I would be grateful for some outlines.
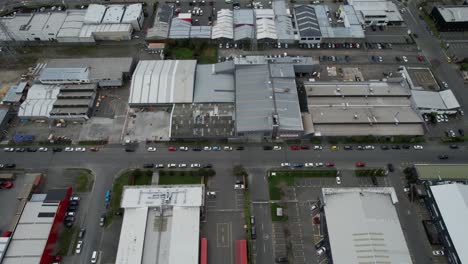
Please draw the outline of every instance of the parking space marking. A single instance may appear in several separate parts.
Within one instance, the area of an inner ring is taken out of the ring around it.
[[[216,227],[217,247],[220,248],[228,248],[230,247],[232,228],[231,223],[216,223]]]

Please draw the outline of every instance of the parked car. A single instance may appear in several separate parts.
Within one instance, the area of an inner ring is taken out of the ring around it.
[[[444,154],[440,154],[439,156],[438,154],[438,158],[442,160],[445,160],[449,158],[448,155]]]
[[[386,145],[381,145],[381,149],[383,150],[387,150],[390,148]]]
[[[280,257],[276,257],[275,260],[276,263],[288,263],[288,258],[286,256],[282,256]]]
[[[86,230],[85,228],[81,228],[78,235],[78,238],[83,238],[85,234]]]
[[[317,256],[321,256],[326,252],[326,248],[324,247],[319,247],[321,248],[317,249],[316,254]]]
[[[198,146],[194,147],[191,149],[194,151],[202,151],[203,150],[202,147]]]
[[[74,222],[75,221],[75,217],[73,216],[66,216],[64,219],[65,222]]]
[[[86,148],[82,147],[79,147],[75,148],[75,151],[80,152],[85,152],[86,150]]]
[[[80,197],[78,196],[72,196],[71,198],[70,196],[70,201],[79,201],[80,199]]]
[[[290,149],[294,151],[299,150],[300,150],[300,147],[297,145],[292,145],[291,144]]]
[[[41,147],[37,150],[40,152],[47,152],[48,150],[49,149],[45,147]]]
[[[423,146],[421,145],[415,145],[412,147],[416,150],[422,150],[423,148]]]
[[[82,239],[81,241],[80,239],[77,243],[75,252],[76,254],[80,254],[81,252],[81,250],[83,243]]]
[[[345,148],[343,149],[348,150],[352,150],[353,149],[352,146],[347,145],[343,147]]]
[[[305,162],[304,167],[314,167],[314,163],[306,163]]]
[[[93,251],[91,258],[91,263],[97,263],[97,261],[99,257],[99,253],[97,251]]]
[[[256,239],[256,230],[255,226],[252,226],[251,229],[251,239],[254,240]]]
[[[336,182],[339,186],[341,183],[341,179],[338,175],[336,178]]]
[[[282,147],[280,146],[275,146],[274,145],[273,150],[278,151],[282,149]],[[265,146],[264,148],[265,150],[269,150],[270,149],[265,149]]]
[[[224,146],[223,149],[225,151],[232,151],[233,150],[232,147],[228,146]]]
[[[67,152],[73,152],[74,150],[74,148],[72,147],[66,147],[64,151]]]
[[[71,212],[75,212],[77,210],[77,206],[71,205],[72,206],[69,205],[67,209],[67,211]]]
[[[12,182],[10,181],[5,181],[1,183],[1,187],[5,189],[10,189],[14,186]]]
[[[235,148],[237,149],[236,150],[240,151],[244,150],[244,147],[243,146],[239,146]]]
[[[221,147],[219,146],[213,146],[212,149],[214,151],[220,151],[221,149]]]
[[[178,149],[174,146],[169,146],[168,149],[168,151],[175,151]]]
[[[445,255],[443,250],[435,250],[431,252],[434,254],[432,255],[437,256],[441,256]]]
[[[25,150],[27,150],[27,152],[37,152],[38,149],[33,147],[29,147]]]
[[[392,163],[388,163],[387,166],[389,172],[393,172],[394,171],[394,167]]]
[[[193,163],[189,166],[192,168],[199,168],[202,166],[198,163]]]
[[[102,228],[105,224],[106,218],[106,215],[104,214],[102,214],[99,221],[99,224]]]
[[[154,168],[154,164],[152,163],[145,163],[144,165],[143,163],[143,168]]]
[[[186,146],[180,146],[179,149],[181,151],[187,151],[190,149]]]
[[[325,165],[327,167],[332,167],[336,165],[332,162],[326,162]]]
[[[210,146],[206,146],[202,149],[205,151],[211,151],[212,148]]]
[[[302,145],[299,147],[303,150],[307,150],[310,149],[309,145]]]
[[[53,150],[51,151],[56,152],[61,152],[63,149],[60,147],[55,147],[51,149]]]
[[[187,164],[183,163],[177,165],[179,166],[177,167],[182,168],[186,168],[187,166]]]
[[[356,167],[365,167],[365,163],[363,162],[356,162],[355,166],[356,164]]]
[[[292,165],[289,163],[281,163],[281,167],[289,167]]]
[[[208,163],[206,164],[205,164],[201,167],[206,168],[212,168],[212,164]]]
[[[155,152],[156,151],[156,147],[148,147],[147,150],[149,152]]]
[[[458,149],[459,147],[459,146],[455,144],[451,144],[450,147],[452,149]]]
[[[314,145],[313,149],[316,150],[321,150],[324,148],[322,146],[318,145]]]
[[[4,148],[4,151],[7,152],[14,152],[14,148]]]

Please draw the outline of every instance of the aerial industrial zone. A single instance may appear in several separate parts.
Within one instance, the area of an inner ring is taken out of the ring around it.
[[[462,0],[127,0],[0,0],[0,264],[98,263],[103,264],[271,264],[275,263],[316,264],[390,263],[401,264],[468,264],[468,149],[466,131],[468,120],[464,114],[468,100],[468,1]]]

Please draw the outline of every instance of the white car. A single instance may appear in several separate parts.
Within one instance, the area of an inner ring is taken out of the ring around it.
[[[187,151],[190,149],[188,147],[184,146],[180,146],[179,149],[181,151]]]
[[[178,166],[175,164],[168,164],[167,167],[170,168],[174,168]]]
[[[290,163],[281,163],[281,167],[290,167]]]
[[[67,211],[66,216],[76,216],[76,213],[74,212],[68,212]]]
[[[313,149],[316,150],[321,150],[324,148],[322,146],[318,145],[314,145]]]
[[[82,147],[79,147],[75,148],[75,151],[80,152],[85,152],[86,150],[86,148]]]
[[[177,167],[182,168],[186,168],[187,166],[187,164],[183,163],[177,165],[179,166]]]
[[[367,150],[374,150],[375,148],[375,147],[371,145],[364,146],[364,149]]]
[[[442,81],[442,86],[443,84],[444,88],[448,88],[448,84],[444,81]]]
[[[235,184],[234,187],[234,189],[244,189],[245,188],[243,184]]]
[[[341,179],[338,175],[336,178],[336,182],[339,186],[341,183]]]
[[[80,199],[80,197],[76,196],[72,196],[70,199],[70,201],[79,201]]]
[[[66,152],[73,152],[74,150],[74,148],[72,147],[67,147],[63,150]]]
[[[149,152],[155,152],[156,151],[156,147],[148,147],[147,150]]]
[[[40,152],[47,152],[48,150],[49,149],[45,147],[41,147],[37,150]]]
[[[79,240],[81,241],[78,241],[76,247],[76,251],[75,249],[76,254],[80,254],[81,253],[81,249],[82,247],[83,241]]]
[[[14,148],[4,148],[4,151],[7,152],[14,152]]]
[[[192,168],[199,168],[202,166],[198,163],[193,163],[189,166]]]
[[[153,168],[159,168],[157,169],[161,168],[164,168],[164,164],[155,164],[155,167]]]
[[[274,150],[278,151],[282,149],[282,147],[280,146],[274,146],[273,149]]]
[[[314,167],[314,163],[305,163],[304,166],[307,167]]]
[[[224,146],[223,150],[224,149],[226,151],[232,151],[232,147],[228,146]]]
[[[423,148],[423,146],[421,145],[414,145],[414,149],[417,150],[422,150]]]
[[[436,256],[443,256],[444,255],[444,251],[442,250],[436,250],[432,251],[433,255]]]
[[[319,256],[323,255],[326,251],[326,248],[325,247],[321,247],[316,251],[316,255]]]
[[[211,147],[207,146],[206,145],[203,149],[206,151],[210,151],[211,149]]]
[[[402,56],[402,58],[405,63],[409,61],[408,60],[406,56]]]

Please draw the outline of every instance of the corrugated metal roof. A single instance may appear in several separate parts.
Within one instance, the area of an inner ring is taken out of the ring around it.
[[[461,263],[468,263],[468,252],[467,248],[468,242],[468,228],[466,228],[466,224],[468,221],[468,185],[454,183],[452,184],[437,185],[429,186],[432,192],[438,208],[451,239],[456,250]]]
[[[265,18],[261,18],[263,19],[257,19],[256,22],[256,27],[257,39],[261,40],[262,39],[269,39],[276,40],[277,38],[276,29],[276,25],[273,19]]]
[[[272,3],[275,16],[276,29],[277,33],[278,40],[284,42],[292,42],[295,40],[293,27],[292,24],[291,15],[287,6],[285,0],[274,0]]]
[[[21,105],[18,111],[18,116],[27,118],[34,117],[43,117],[47,118],[60,91],[60,86],[56,85],[49,85],[35,84],[29,89],[27,98]]]
[[[81,30],[80,33],[79,37],[82,38],[88,38],[93,36],[93,33],[98,32],[111,32],[118,33],[116,32],[126,33],[130,33],[134,30],[131,24],[101,24],[99,25],[84,25]]]
[[[17,86],[11,86],[3,98],[3,100],[2,101],[6,103],[17,103],[21,100],[22,96],[22,94],[17,92],[18,88]]]
[[[205,38],[210,39],[211,37],[211,31],[212,27],[210,26],[191,26],[190,33],[190,38]]]
[[[74,82],[83,80],[85,82],[89,82],[90,78],[90,72],[88,67],[77,67],[73,68],[47,68],[43,69],[39,77],[39,80],[44,83],[44,82],[55,81],[62,81],[66,82],[67,81]]]
[[[200,103],[207,102],[224,102],[233,103],[235,97],[234,76],[234,72],[228,73],[215,73],[216,64],[210,64],[208,65],[197,65],[196,72],[194,96],[194,102]]]
[[[244,25],[255,25],[255,18],[253,9],[235,9],[233,13],[234,24],[235,26]]]
[[[303,131],[303,127],[302,118],[300,110],[297,91],[295,79],[294,77],[287,78],[282,77],[282,78],[271,78],[275,93],[276,111],[279,117],[279,127],[281,131],[287,130],[294,131]],[[287,67],[293,68],[293,65],[284,65]]]
[[[411,91],[413,99],[417,107],[420,108],[436,109],[445,110],[457,109],[461,107],[460,106],[456,98],[450,89],[439,92],[429,91],[413,90]]]
[[[168,37],[169,33],[170,24],[173,14],[173,6],[166,4],[159,4],[159,5],[156,17],[154,21],[153,27],[149,28],[147,34],[147,38],[150,39],[154,38],[155,39],[164,39]]]
[[[294,8],[295,14],[296,26],[299,32],[301,38],[315,37],[319,37],[322,35],[320,31],[319,22],[316,13],[315,6],[309,5],[296,5]]]
[[[233,13],[231,10],[227,9],[222,9],[217,12],[217,19],[212,29],[212,39],[217,39],[221,38],[232,39],[234,38],[233,19]]]
[[[129,104],[157,104],[180,103],[191,103],[193,100],[194,76],[195,74],[196,60],[166,60],[162,61],[154,60],[141,60],[138,64],[134,72],[130,89]]]
[[[324,209],[326,218],[333,263],[358,263],[365,259],[377,263],[403,263],[410,264],[412,261],[394,204],[398,202],[395,192],[393,188],[322,188],[324,200]],[[342,221],[344,216],[346,216],[346,221]]]
[[[235,27],[234,32],[234,40],[237,41],[245,39],[252,39],[255,37],[254,34],[254,27],[249,25],[243,25],[241,26]]]
[[[84,23],[87,24],[100,24],[106,12],[106,6],[97,4],[90,4],[87,9],[86,12],[84,19]]]
[[[83,25],[83,23],[86,12],[85,10],[68,10],[68,14],[57,35],[57,37],[75,37],[79,36],[79,34]]]
[[[352,5],[357,12],[361,23],[364,24],[366,19],[363,17],[366,15],[372,15],[378,12],[382,15],[387,16],[384,18],[379,18],[379,20],[383,20],[391,22],[402,22],[403,19],[396,4],[391,1],[387,0],[349,0],[347,5]],[[385,13],[380,13],[383,11]]]
[[[141,3],[137,3],[135,4],[131,4],[125,7],[125,12],[121,20],[122,23],[131,23],[131,22],[136,20],[139,18],[143,11],[143,6]]]
[[[339,10],[341,18],[344,22],[332,25],[326,12],[330,12],[328,6],[322,5],[314,5],[315,10],[321,33],[323,38],[365,38],[364,30],[358,20],[357,15],[353,7],[348,5],[344,5],[340,6]]]
[[[187,21],[181,19],[175,18],[173,18],[172,21],[169,34],[169,38],[177,39],[181,39],[190,38],[191,23]]]

